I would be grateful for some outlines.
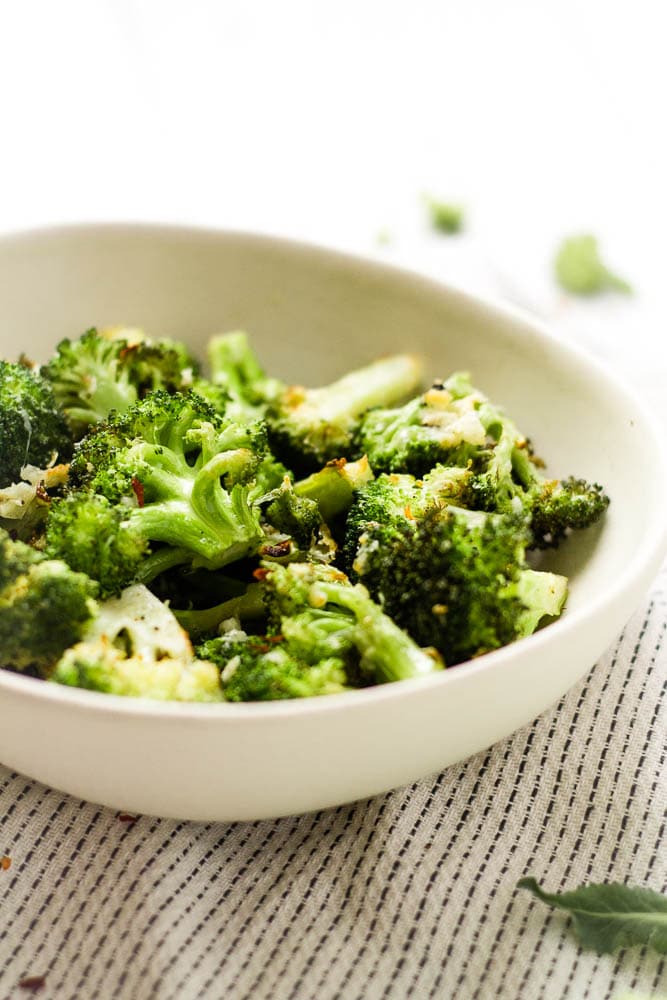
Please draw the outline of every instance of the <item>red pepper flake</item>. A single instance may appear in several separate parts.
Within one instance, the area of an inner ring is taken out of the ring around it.
[[[262,554],[270,557],[277,558],[283,557],[290,554],[291,548],[291,543],[290,539],[287,539],[274,545],[265,545],[262,550]]]
[[[138,820],[138,816],[126,813],[117,813],[117,819],[122,822],[127,823],[134,823]]]
[[[5,855],[0,858],[0,870],[7,871],[11,866],[12,862],[10,856]]]
[[[19,988],[36,992],[40,990],[45,986],[46,982],[45,976],[32,976],[21,980],[18,984]]]
[[[132,479],[132,488],[135,494],[138,504],[139,508],[144,508],[144,488],[142,483],[134,476]]]
[[[270,572],[266,569],[262,568],[258,568],[253,571],[253,575],[256,580],[260,581],[264,581],[267,577]]]

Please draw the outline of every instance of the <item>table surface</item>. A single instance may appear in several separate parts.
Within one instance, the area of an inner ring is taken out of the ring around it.
[[[61,221],[162,220],[271,232],[322,243],[409,267],[478,293],[512,300],[542,316],[560,336],[591,350],[633,383],[661,421],[667,421],[664,256],[666,149],[660,138],[666,80],[662,4],[469,0],[467,4],[344,0],[329,8],[300,0],[184,3],[177,0],[63,0],[57,5],[26,0],[0,8],[3,149],[0,161],[0,231]],[[488,751],[435,777],[376,799],[311,816],[255,824],[199,825],[143,817],[131,821],[0,770],[0,850],[12,863],[0,872],[0,997],[25,996],[20,980],[43,975],[42,997],[318,997],[607,998],[667,994],[665,961],[639,950],[607,958],[579,951],[565,920],[513,888],[529,872],[555,890],[594,880],[626,880],[665,891],[665,718],[667,581],[663,575],[614,647],[579,685],[535,723]],[[560,237],[575,232],[596,233],[611,263],[633,283],[636,295],[572,301],[553,285],[551,261]],[[448,239],[430,231],[422,199],[427,192],[466,205],[466,232]]]

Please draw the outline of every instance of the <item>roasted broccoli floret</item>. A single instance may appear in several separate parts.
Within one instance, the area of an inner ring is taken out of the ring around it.
[[[331,656],[315,663],[298,659],[287,642],[259,636],[248,636],[238,634],[213,639],[197,647],[197,655],[218,665],[221,670],[221,679],[225,700],[235,702],[280,700],[338,693],[349,688],[344,660]]]
[[[265,597],[272,631],[285,637],[304,657],[308,655],[324,658],[354,650],[362,674],[378,683],[428,675],[442,668],[442,664],[437,657],[416,645],[404,630],[392,621],[372,599],[364,585],[352,585],[345,575],[331,567],[310,563],[291,563],[285,566],[265,564],[261,573],[266,588]]]
[[[65,417],[56,400],[48,382],[23,365],[0,361],[0,488],[20,482],[22,470],[27,464],[45,468],[58,462],[67,462],[72,454],[72,438],[66,423]]]
[[[78,437],[82,436],[90,425],[105,419],[112,410],[123,414],[139,398],[159,387],[171,392],[184,390],[192,386],[194,362],[183,346],[168,340],[151,341],[143,335],[130,340],[122,338],[125,331],[130,337],[134,331],[121,328],[109,335],[91,328],[76,340],[64,339],[57,347],[55,357],[40,371],[51,384],[56,398],[63,409],[73,433]]]
[[[192,564],[215,569],[255,552],[263,538],[257,502],[280,483],[285,471],[267,451],[264,425],[239,425],[222,420],[197,394],[169,394],[160,389],[134,405],[123,415],[116,414],[95,428],[79,443],[71,468],[75,486],[97,493],[121,507],[131,533],[150,542],[159,542],[189,554]],[[164,560],[164,554],[158,551],[150,559]]]
[[[470,478],[466,497],[467,505],[491,511],[506,512],[522,511],[530,518],[532,538],[530,544],[541,548],[558,545],[570,530],[588,527],[601,517],[610,502],[600,485],[572,477],[562,480],[546,477],[542,471],[543,463],[533,455],[528,441],[500,409],[485,401],[479,411],[488,435],[487,445],[479,450],[470,463],[474,473]]]
[[[421,479],[408,474],[383,474],[357,491],[346,521],[344,551],[344,561],[347,568],[351,568],[356,558],[360,538],[372,524],[380,524],[389,529],[397,525],[412,524],[425,516],[428,511],[450,504],[461,506],[467,494],[472,474],[468,468],[438,466]]]
[[[242,330],[211,337],[208,346],[208,356],[210,371],[210,381],[214,390],[224,390],[228,397],[226,411],[229,417],[236,420],[257,419],[265,416],[266,404],[284,390],[284,384],[276,379],[267,377],[256,356],[249,345],[247,336]],[[197,390],[215,402],[209,388],[196,386]]]
[[[86,625],[96,613],[95,584],[85,575],[74,571],[62,561],[49,559],[26,544],[10,539],[6,532],[0,530],[0,661],[3,666],[46,676],[65,649],[80,640]]]
[[[40,535],[49,512],[52,496],[60,493],[68,481],[69,465],[61,464],[44,469],[40,469],[31,465],[25,466],[21,471],[21,481],[0,489],[0,527],[9,532],[12,538],[34,543]]]
[[[67,650],[59,661],[50,679],[56,683],[124,696],[165,700],[217,702],[222,700],[218,669],[214,664],[195,659],[190,642],[167,606],[140,584],[126,589],[119,598],[112,598],[100,606],[99,613],[86,630],[82,640]]]
[[[477,391],[462,392],[461,380],[466,376],[457,374],[445,382],[436,381],[426,393],[395,409],[381,408],[369,411],[362,421],[357,439],[357,447],[366,455],[375,472],[404,472],[422,476],[439,463],[462,466],[486,443],[487,433],[478,412],[484,398]]]
[[[371,525],[361,537],[354,566],[357,574],[388,615],[420,644],[436,647],[450,666],[504,645],[531,632],[544,616],[558,615],[566,597],[566,579],[549,574],[543,575],[527,568],[524,554],[529,532],[521,516],[493,515],[451,507],[432,510],[414,524]]]
[[[73,493],[52,503],[47,520],[45,553],[50,557],[62,559],[73,569],[85,573],[99,583],[99,593],[102,598],[117,594],[137,577],[138,572],[149,551],[148,540],[136,533],[128,519],[128,510],[122,506],[113,504],[103,496],[83,491]]]
[[[412,355],[399,355],[383,359],[346,375],[326,387],[311,389],[295,386],[289,387],[268,404],[267,420],[277,453],[296,469],[314,469],[333,459],[344,457],[359,457],[365,452],[365,447],[355,448],[354,441],[362,414],[373,407],[392,405],[409,395],[418,385],[421,375],[420,363]]]

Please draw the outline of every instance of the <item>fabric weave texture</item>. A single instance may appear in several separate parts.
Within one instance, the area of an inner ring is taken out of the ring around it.
[[[307,816],[252,823],[199,824],[121,815],[68,797],[0,767],[0,850],[12,863],[0,871],[0,997],[69,1000],[187,1000],[191,998],[361,1000],[410,997],[473,1000],[604,1000],[667,995],[667,959],[638,948],[607,957],[579,950],[564,914],[549,910],[514,886],[523,875],[532,874],[553,892],[588,882],[617,880],[667,891],[666,804],[667,575],[663,572],[646,603],[601,661],[559,704],[512,737],[437,776],[374,799]],[[45,977],[37,994],[19,984],[28,977]]]

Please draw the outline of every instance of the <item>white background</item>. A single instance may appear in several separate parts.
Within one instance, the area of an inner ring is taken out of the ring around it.
[[[0,2],[0,230],[89,218],[183,221],[285,234],[385,258],[484,293],[512,298],[546,316],[561,335],[589,347],[636,382],[667,419],[662,389],[666,371],[667,308],[665,304],[667,36],[664,3],[641,0],[467,0],[436,2],[265,0],[60,0]],[[551,257],[561,235],[581,231],[597,233],[609,259],[637,288],[633,299],[611,294],[593,302],[575,302],[560,294],[551,280]],[[462,200],[468,208],[468,229],[464,237],[441,238],[429,231],[421,198],[425,192]]]

